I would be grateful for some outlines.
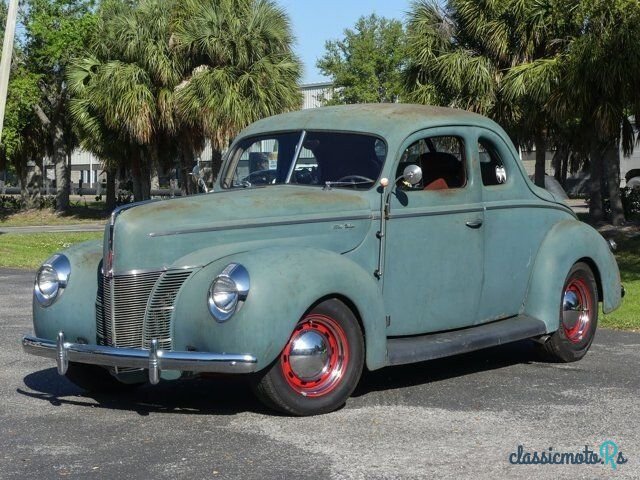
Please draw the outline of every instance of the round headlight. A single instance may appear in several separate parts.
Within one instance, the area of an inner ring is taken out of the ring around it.
[[[248,295],[249,289],[249,276],[246,268],[239,264],[231,263],[214,279],[209,289],[208,296],[208,305],[210,313],[217,321],[222,322],[226,321],[237,311],[241,308]]]
[[[66,256],[59,254],[49,258],[41,268],[37,272],[34,290],[34,294],[36,299],[41,306],[46,307],[54,303],[66,286],[67,286],[70,274],[70,263]]]
[[[219,276],[214,281],[211,287],[211,295],[213,302],[217,308],[226,313],[233,311],[237,305],[238,297],[238,293],[236,285],[231,278],[224,276]]]
[[[36,287],[45,303],[50,304],[53,299],[57,296],[59,288],[58,277],[56,270],[49,266],[42,266],[38,272],[36,280]]]

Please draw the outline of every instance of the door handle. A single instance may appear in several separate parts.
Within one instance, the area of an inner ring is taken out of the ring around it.
[[[481,219],[478,219],[474,220],[466,222],[466,226],[473,229],[476,229],[481,227],[483,223],[483,220]]]

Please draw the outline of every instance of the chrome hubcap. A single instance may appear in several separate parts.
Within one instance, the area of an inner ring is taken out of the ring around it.
[[[293,339],[289,357],[291,369],[299,379],[306,381],[312,381],[320,377],[327,370],[330,356],[326,339],[323,335],[315,331],[304,331]]]
[[[589,328],[591,321],[591,296],[587,285],[581,279],[576,279],[569,283],[565,290],[563,297],[562,322],[566,338],[573,343],[577,343],[583,340]]]
[[[349,363],[349,344],[344,330],[338,322],[329,316],[320,314],[309,314],[298,323],[287,345],[283,350],[280,359],[281,370],[285,380],[294,391],[305,397],[319,397],[327,394],[340,384]]]

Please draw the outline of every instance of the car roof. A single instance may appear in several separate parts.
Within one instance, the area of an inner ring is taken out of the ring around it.
[[[250,125],[239,136],[255,135],[275,131],[302,130],[337,130],[372,133],[385,138],[398,135],[405,135],[426,128],[447,125],[475,125],[488,127],[494,129],[498,125],[489,119],[481,115],[459,109],[422,105],[391,103],[330,106],[290,112],[262,119]]]

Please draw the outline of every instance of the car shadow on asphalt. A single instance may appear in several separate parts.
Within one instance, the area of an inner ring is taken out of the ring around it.
[[[89,394],[57,374],[55,367],[28,374],[23,381],[28,390],[17,388],[17,394],[44,401],[54,406],[71,405],[80,407],[132,411],[144,416],[154,413],[176,413],[214,415],[233,415],[245,412],[263,413],[274,415],[272,411],[263,406],[252,393],[247,381],[239,377],[224,377],[200,378],[163,382],[155,386],[145,385],[133,390],[115,394]],[[390,390],[432,383],[520,364],[538,363],[544,360],[534,342],[522,341],[510,344],[447,358],[407,365],[390,367],[374,371],[366,371],[352,396],[359,397],[378,391]]]
[[[17,394],[44,401],[54,406],[71,405],[81,407],[133,411],[144,417],[152,413],[176,413],[214,415],[232,415],[244,412],[271,413],[253,395],[247,382],[238,378],[198,378],[165,382],[154,386],[146,384],[141,387],[123,392],[104,394],[89,393],[76,386],[65,378],[59,376],[54,367],[29,374],[23,380],[28,390],[17,388]]]
[[[514,365],[547,362],[538,344],[530,340],[524,340],[508,344],[444,358],[418,363],[389,367],[365,373],[352,396],[359,397],[372,392],[402,388],[425,384],[429,384],[464,376],[509,367]]]

